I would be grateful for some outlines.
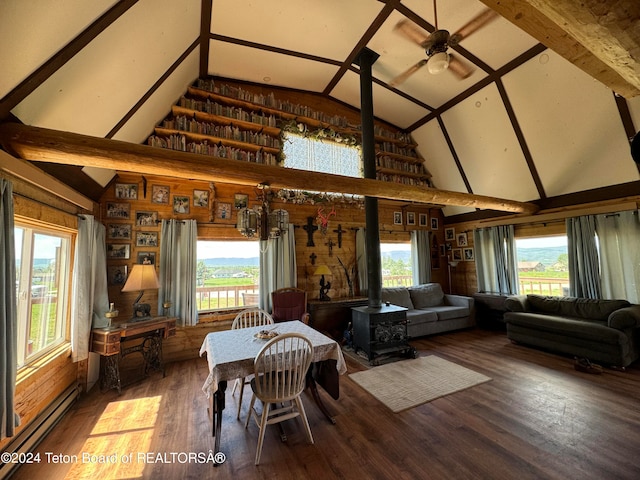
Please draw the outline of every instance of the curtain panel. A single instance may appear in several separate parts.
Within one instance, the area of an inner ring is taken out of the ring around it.
[[[426,284],[431,282],[431,257],[430,252],[431,236],[431,232],[423,230],[413,230],[411,233],[411,250],[412,272],[412,281],[414,285]]]
[[[260,308],[268,312],[272,312],[272,307],[271,292],[278,289],[288,287],[297,287],[297,267],[295,249],[295,234],[294,225],[290,224],[287,233],[278,237],[260,241],[260,270],[259,293],[259,304]]]
[[[514,225],[502,225],[474,230],[475,258],[478,282],[478,291],[483,292],[496,293],[512,295],[518,293],[519,288],[517,270],[517,259],[514,230]]]
[[[597,248],[595,216],[580,216],[566,219],[566,226],[568,242],[568,252],[570,287],[570,296],[595,299],[602,298],[599,263],[599,257]]]

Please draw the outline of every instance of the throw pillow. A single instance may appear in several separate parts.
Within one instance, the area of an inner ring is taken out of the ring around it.
[[[381,300],[384,302],[388,302],[391,304],[403,307],[410,309],[414,309],[409,293],[407,289],[403,287],[391,287],[389,288],[383,288],[381,294]]]
[[[440,284],[436,283],[429,283],[408,288],[412,302],[415,308],[423,308],[444,305],[444,294]]]

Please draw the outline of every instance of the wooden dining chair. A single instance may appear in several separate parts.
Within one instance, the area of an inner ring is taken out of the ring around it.
[[[301,398],[301,394],[305,387],[305,378],[313,357],[313,346],[308,338],[296,333],[287,333],[278,336],[267,342],[257,354],[254,363],[254,377],[251,381],[251,386],[253,393],[247,418],[245,422],[246,429],[252,416],[259,427],[259,435],[255,461],[255,465],[259,464],[267,426],[297,417],[301,418],[310,444],[314,443],[311,431]],[[262,411],[260,415],[255,408],[256,398],[262,402]]]
[[[271,293],[272,301],[272,316],[275,322],[299,320],[306,324],[309,324],[309,314],[307,311],[307,294],[304,290],[292,287],[277,289]]]
[[[274,324],[274,320],[269,313],[258,308],[254,308],[244,310],[238,313],[234,319],[231,328],[236,329],[252,327],[257,326],[270,325]],[[248,382],[245,377],[236,379],[232,391],[232,395],[234,395],[237,388],[239,390],[239,396],[237,414],[237,418],[239,421],[243,397],[244,387]]]

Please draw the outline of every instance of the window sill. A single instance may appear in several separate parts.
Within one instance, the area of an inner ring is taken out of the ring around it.
[[[47,353],[26,365],[19,368],[17,373],[16,384],[18,384],[37,372],[37,371],[60,357],[64,356],[69,357],[71,354],[71,344],[68,342],[63,342],[62,344],[54,348]]]

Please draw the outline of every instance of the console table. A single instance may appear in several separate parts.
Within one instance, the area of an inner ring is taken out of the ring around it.
[[[367,305],[368,301],[367,297],[347,297],[345,298],[338,298],[327,301],[315,300],[309,300],[307,310],[310,316],[310,326],[317,330],[327,334],[340,343],[342,341],[344,332],[347,328],[352,318],[351,308]]]
[[[122,386],[120,372],[120,362],[127,355],[137,352],[141,353],[144,361],[143,376],[147,375],[152,370],[162,371],[165,375],[162,357],[162,340],[176,334],[176,317],[153,317],[147,320],[139,320],[121,323],[109,327],[92,329],[91,336],[91,351],[100,354],[102,359],[101,386],[102,391],[109,389],[116,388],[120,394]]]

